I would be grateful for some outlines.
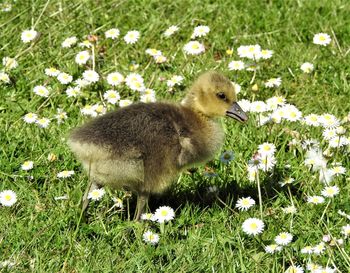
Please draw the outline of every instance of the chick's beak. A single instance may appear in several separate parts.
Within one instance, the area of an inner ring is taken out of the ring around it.
[[[226,113],[226,115],[237,120],[241,122],[246,122],[248,120],[248,116],[247,115],[242,109],[237,102],[234,102],[231,107]]]

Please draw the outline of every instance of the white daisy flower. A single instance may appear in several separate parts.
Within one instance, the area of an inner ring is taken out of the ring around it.
[[[242,46],[238,47],[237,50],[238,55],[242,58],[247,58],[255,60],[259,59],[261,55],[261,49],[260,45],[256,44],[257,45],[252,45]]]
[[[276,244],[281,245],[287,245],[292,241],[293,237],[293,235],[287,232],[282,232],[278,234],[275,238],[275,240]]]
[[[38,85],[40,86],[36,86],[33,88],[33,92],[37,95],[43,97],[48,97],[49,95],[49,90],[44,86]]]
[[[316,170],[325,169],[327,165],[327,161],[323,156],[322,151],[318,148],[312,148],[306,152],[305,159],[304,163],[305,163],[306,166],[308,166],[312,167],[312,170]]]
[[[123,206],[123,201],[122,199],[113,197],[112,199],[114,203],[114,206],[118,208],[123,209],[124,205]]]
[[[308,263],[307,265],[307,269],[310,271],[312,272],[310,273],[316,273],[316,270],[321,269],[321,266],[317,264],[310,262],[312,263]]]
[[[314,114],[310,114],[306,116],[305,116],[303,120],[303,122],[307,125],[316,127],[320,126],[319,117],[318,115]]]
[[[234,88],[236,95],[240,93],[241,89],[241,85],[237,83],[231,81],[232,84]]]
[[[92,47],[92,43],[88,40],[85,40],[77,45],[79,45],[79,47],[86,48],[91,48]]]
[[[65,92],[66,92],[67,96],[70,97],[76,97],[80,95],[81,95],[81,90],[79,86],[75,86],[77,87],[68,87]]]
[[[0,83],[3,82],[9,84],[11,81],[9,75],[7,73],[0,71]]]
[[[277,106],[284,106],[286,101],[284,97],[280,96],[275,96],[266,100],[267,111],[268,110],[275,110],[279,107]]]
[[[155,219],[154,214],[150,213],[143,213],[141,216],[141,220],[155,221]]]
[[[166,37],[169,37],[179,30],[179,27],[178,27],[174,25],[171,26],[165,31],[163,35]]]
[[[255,182],[256,180],[256,179],[258,172],[258,168],[256,166],[252,166],[248,165],[247,167],[248,175],[248,180],[251,182]]]
[[[102,188],[98,189],[95,189],[89,192],[88,195],[88,199],[95,200],[100,200],[103,196],[105,194],[105,190]]]
[[[40,118],[38,119],[37,119],[35,123],[41,128],[47,128],[49,125],[50,124],[50,120],[47,118]]]
[[[58,124],[61,124],[64,120],[68,118],[67,115],[68,114],[61,109],[59,107],[57,110],[57,115],[56,113],[55,117],[57,120]]]
[[[76,80],[75,79],[74,83],[77,87],[81,88],[91,85],[91,82],[86,80],[87,79],[80,78]]]
[[[85,51],[87,50],[83,51],[82,51],[77,54],[75,58],[75,62],[79,65],[82,65],[87,63],[87,62],[90,58],[91,57],[89,51]]]
[[[72,176],[75,172],[73,170],[69,171],[70,170],[67,170],[60,172],[57,174],[57,178],[67,178]]]
[[[301,250],[301,253],[304,254],[312,254],[313,252],[313,247],[311,246],[305,246],[307,247],[303,247]]]
[[[342,135],[346,133],[346,129],[342,126],[338,126],[336,129],[336,133],[339,135]]]
[[[4,3],[0,4],[1,11],[6,12],[8,12],[12,10],[12,4],[8,3]],[[6,261],[4,262],[8,262],[12,264],[10,261]],[[7,264],[3,267],[8,266]],[[11,265],[12,266],[15,264]],[[1,269],[1,265],[0,267]]]
[[[244,112],[250,112],[251,106],[251,102],[247,100],[243,99],[236,102],[240,105],[240,106]]]
[[[337,137],[337,135],[336,128],[327,128],[323,131],[322,135],[324,139],[329,140],[335,137]]]
[[[335,137],[329,140],[329,146],[333,148],[336,148],[349,145],[349,139],[343,136],[339,136],[341,137]]]
[[[350,224],[346,224],[348,225],[343,226],[342,225],[341,232],[345,237],[350,237]]]
[[[62,72],[58,74],[57,79],[61,84],[66,84],[70,83],[73,79],[74,78],[70,75],[66,73]]]
[[[249,218],[243,222],[242,226],[243,232],[249,235],[257,235],[263,232],[265,224],[264,223],[262,220],[255,218]]]
[[[250,112],[259,113],[265,112],[267,109],[267,104],[266,106],[265,102],[261,101],[254,101],[250,103]]]
[[[259,163],[258,168],[266,172],[269,171],[271,171],[276,164],[276,160],[274,156],[272,155],[263,155],[265,156],[259,155],[257,159],[259,160]]]
[[[264,143],[259,145],[258,148],[258,152],[262,157],[265,156],[269,156],[274,154],[276,150],[276,149],[275,145],[271,143],[266,142]]]
[[[124,41],[128,44],[133,44],[137,42],[140,36],[140,35],[139,31],[138,31],[132,30],[134,31],[128,31],[126,35],[124,37]]]
[[[123,99],[125,100],[120,100],[119,102],[119,106],[122,107],[126,107],[132,104],[133,102],[132,101],[128,99]]]
[[[293,265],[289,266],[285,272],[286,273],[304,273],[304,269],[301,266],[297,265]]]
[[[314,65],[312,63],[307,62],[303,63],[300,67],[300,68],[304,73],[308,73],[308,74],[312,72],[314,69]]]
[[[26,30],[22,32],[21,36],[21,40],[25,43],[27,43],[32,41],[38,36],[38,32],[32,29],[30,30]]]
[[[97,116],[96,107],[95,107],[91,105],[85,105],[80,111],[82,115],[91,116],[91,117],[95,117]]]
[[[167,222],[175,218],[175,214],[174,210],[170,207],[166,206],[161,206],[155,211],[154,216],[157,222],[162,223]]]
[[[271,254],[275,253],[276,252],[280,252],[282,249],[282,247],[276,244],[270,244],[272,245],[267,245],[265,248],[265,252]]]
[[[57,69],[53,67],[49,67],[51,68],[46,68],[45,70],[45,74],[48,76],[54,77],[58,76],[61,72]]]
[[[151,232],[153,231],[146,231],[143,235],[143,240],[147,243],[151,243],[149,244],[156,245],[159,241],[159,235],[156,233]]]
[[[84,71],[82,76],[83,76],[84,79],[92,83],[94,83],[98,81],[99,79],[99,74],[93,70],[87,70],[85,71]]]
[[[320,122],[323,127],[327,128],[331,128],[338,127],[340,123],[338,119],[333,115],[326,113],[322,115],[321,115],[319,119]]]
[[[253,206],[255,205],[255,200],[248,196],[249,197],[243,197],[237,200],[237,202],[235,206],[237,208],[242,211],[246,211],[247,210]]]
[[[329,170],[335,175],[341,175],[346,173],[346,168],[342,167],[344,166],[338,165],[333,167]]]
[[[294,105],[290,105],[286,104],[288,105],[283,106],[284,110],[284,118],[289,121],[294,122],[300,120],[302,117],[302,112],[297,109]]]
[[[94,110],[95,110],[98,115],[103,115],[105,114],[107,110],[106,107],[105,108],[102,104],[96,103],[98,104],[95,104],[92,106]]]
[[[109,73],[107,76],[107,80],[108,84],[112,85],[113,86],[117,86],[121,84],[124,80],[124,76],[120,73],[116,71],[115,72]]]
[[[1,192],[0,193],[0,204],[3,206],[7,206],[9,207],[15,204],[17,200],[17,196],[15,192],[11,190],[5,190]]]
[[[183,50],[184,50],[186,54],[193,55],[197,55],[202,53],[206,50],[205,49],[204,45],[200,43],[197,41],[190,41],[190,42],[184,45]]]
[[[67,38],[62,42],[61,46],[64,48],[69,48],[77,43],[78,39],[74,36],[72,37]]]
[[[114,40],[115,39],[119,37],[120,33],[119,29],[115,28],[114,28],[107,30],[105,33],[106,38],[110,38]]]
[[[170,87],[174,87],[176,85],[181,85],[182,82],[184,78],[183,77],[178,75],[173,75],[175,76],[172,76],[170,80],[167,80],[167,86]]]
[[[317,33],[319,34],[315,34],[313,38],[313,43],[319,45],[325,46],[329,44],[331,41],[331,39],[329,35],[325,33]]]
[[[258,57],[257,59],[261,59],[260,58],[264,59],[268,59],[272,57],[274,52],[271,50],[264,49],[260,51],[260,54],[259,52],[257,53]]]
[[[318,269],[317,268],[314,272],[313,270],[312,273],[335,273],[336,271],[336,269],[332,268],[331,268],[327,266],[328,267],[322,267]]]
[[[245,66],[244,62],[240,61],[231,61],[228,65],[229,70],[241,70],[245,68]]]
[[[162,52],[161,51],[154,48],[149,48],[147,49],[146,49],[145,53],[153,57],[157,56],[162,55]]]
[[[14,58],[8,57],[3,57],[2,62],[2,63],[5,68],[6,69],[11,70],[9,69],[13,69],[17,67],[18,67],[18,63]]]
[[[334,186],[326,186],[321,192],[321,194],[322,196],[331,198],[338,194],[339,193],[339,189],[336,185]]]
[[[265,87],[274,88],[272,87],[277,87],[281,85],[282,81],[280,77],[276,78],[272,78],[270,79],[266,82],[265,83]]]
[[[165,56],[161,55],[158,55],[153,57],[156,63],[159,64],[163,63],[167,61],[167,58]]]
[[[118,92],[114,90],[109,90],[105,92],[103,96],[106,101],[107,99],[107,102],[113,104],[113,105],[117,103],[120,99],[120,96]]]
[[[283,182],[279,182],[279,183],[282,187],[286,185],[290,185],[296,180],[294,178],[290,177],[285,179],[284,180]]]
[[[156,100],[156,98],[154,94],[143,94],[142,96],[141,94],[140,101],[146,103],[155,102]]]
[[[24,170],[30,170],[32,169],[34,164],[33,161],[26,161],[21,165],[21,169]]]
[[[320,196],[308,196],[307,198],[307,202],[313,204],[320,204],[324,203],[324,199],[325,201],[324,197]]]
[[[32,124],[30,123],[35,123],[38,117],[37,114],[33,113],[27,113],[23,118],[23,120],[27,123]]]
[[[316,254],[320,254],[324,252],[325,250],[325,244],[324,242],[320,242],[320,243],[313,247],[313,253]]]
[[[287,206],[289,207],[282,208],[282,211],[287,214],[295,214],[297,211],[296,207],[292,205],[293,206]]]
[[[207,26],[200,25],[200,26],[195,27],[192,36],[191,34],[191,39],[193,39],[197,37],[203,37],[207,35],[211,29]]]
[[[140,92],[144,91],[145,87],[144,85],[144,81],[141,75],[140,75],[136,73],[132,73],[128,75],[125,80],[126,85],[131,89],[135,91],[140,91]]]

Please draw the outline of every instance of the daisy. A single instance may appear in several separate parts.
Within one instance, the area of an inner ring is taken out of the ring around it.
[[[60,72],[57,77],[57,80],[62,84],[66,84],[70,83],[73,79],[74,78],[70,75],[66,73],[62,72]]]
[[[257,45],[253,45],[241,46],[237,48],[238,55],[241,57],[243,57],[255,60],[259,58],[261,53],[261,49],[260,45],[256,44]]]
[[[38,117],[37,114],[33,113],[27,113],[23,118],[23,120],[27,123],[32,124],[30,123],[35,123]]]
[[[338,127],[340,123],[338,119],[333,115],[326,113],[322,115],[321,115],[319,120],[322,126],[326,128],[331,128]]]
[[[320,204],[324,203],[324,197],[320,196],[308,196],[307,198],[307,202],[313,204]]]
[[[316,254],[320,254],[324,252],[325,250],[325,244],[324,242],[320,242],[320,243],[313,247],[313,253]]]
[[[99,80],[99,76],[98,73],[97,73],[93,70],[87,70],[83,72],[83,78],[88,81],[92,83],[94,83],[98,81]]]
[[[193,39],[197,37],[203,37],[207,35],[211,29],[207,26],[200,25],[200,26],[195,27],[192,36],[191,34],[191,39]]]
[[[242,211],[244,210],[245,211],[249,209],[250,208],[255,205],[255,200],[250,197],[246,197],[238,199],[236,204],[235,207]]]
[[[261,113],[266,111],[267,110],[267,106],[266,106],[265,102],[261,101],[255,101],[250,103],[250,111],[252,112]]]
[[[114,206],[118,208],[123,209],[123,200],[119,198],[112,198],[113,202],[114,202]]]
[[[176,85],[181,85],[182,82],[184,78],[183,77],[178,75],[173,75],[175,76],[172,76],[170,80],[167,80],[167,86],[170,87],[174,87]]]
[[[346,133],[346,129],[342,126],[338,126],[336,129],[336,133],[339,135],[342,135]]]
[[[143,240],[147,243],[151,243],[149,244],[156,245],[159,241],[159,235],[156,233],[151,232],[153,231],[146,231],[143,235]]]
[[[303,120],[303,122],[307,125],[316,127],[320,126],[319,117],[318,115],[314,114],[310,114],[306,116],[305,116]]]
[[[224,151],[220,157],[220,161],[226,164],[233,160],[234,158],[234,153],[231,151],[225,151],[225,153]]]
[[[329,140],[329,146],[333,148],[341,147],[344,146],[349,145],[349,139],[343,136],[339,137],[336,137]]]
[[[11,82],[10,79],[9,75],[7,73],[0,71],[0,82],[3,82],[9,84]]]
[[[68,114],[61,109],[59,107],[57,110],[57,115],[56,113],[55,117],[57,120],[58,124],[62,123],[64,120],[68,118],[67,115]]]
[[[325,196],[323,197],[327,197],[331,198],[338,194],[339,193],[339,189],[336,185],[334,186],[327,186],[321,191],[321,195]]]
[[[258,148],[258,153],[262,156],[269,156],[274,154],[276,150],[276,149],[275,145],[271,143],[266,142],[264,143],[259,145]]]
[[[193,55],[197,55],[202,53],[206,50],[205,49],[204,45],[200,43],[197,41],[190,41],[190,42],[184,45],[183,50],[184,50],[186,54]]]
[[[167,58],[165,56],[161,55],[156,55],[158,56],[154,56],[154,59],[157,64],[159,64],[163,63],[167,61]]]
[[[321,266],[317,264],[310,262],[312,263],[308,263],[307,265],[307,269],[311,271],[311,273],[316,273],[316,270],[321,269]]]
[[[258,168],[255,166],[248,165],[247,169],[248,173],[248,180],[252,182],[254,182],[256,179],[256,177],[258,173]]]
[[[94,110],[95,110],[98,115],[103,115],[105,114],[107,109],[101,104],[97,104],[99,103],[95,104],[92,106]]]
[[[307,62],[303,63],[300,67],[300,68],[304,73],[308,73],[308,74],[312,72],[314,69],[314,65],[312,63]]]
[[[241,100],[240,100],[237,102],[241,107],[243,111],[248,112],[250,111],[251,107],[251,102],[247,100],[243,99]]]
[[[115,28],[114,28],[107,30],[105,33],[106,38],[111,38],[113,40],[119,37],[120,33],[119,29]]]
[[[61,172],[60,171],[57,175],[57,178],[66,178],[71,177],[74,173],[74,171],[70,171],[66,170]]]
[[[300,120],[302,117],[302,112],[298,110],[295,106],[291,105],[286,105],[282,108],[284,108],[284,118],[289,121],[294,122]]]
[[[274,156],[272,155],[265,155],[263,156],[259,155],[257,159],[259,160],[259,163],[258,168],[266,172],[272,170],[273,168],[276,164],[276,160]]]
[[[141,94],[140,101],[146,103],[155,102],[156,100],[156,98],[154,94],[143,94],[142,96]]]
[[[133,44],[137,42],[140,36],[140,33],[138,31],[132,30],[134,31],[128,31],[126,35],[124,37],[124,41],[128,44]]]
[[[117,86],[121,84],[124,80],[124,76],[118,72],[116,71],[114,72],[113,72],[107,75],[107,80],[108,84],[112,85],[113,86]]]
[[[232,84],[234,88],[236,95],[240,93],[241,89],[241,85],[237,83],[231,81]]]
[[[17,196],[15,192],[11,190],[5,190],[1,192],[0,193],[0,204],[4,206],[8,206],[9,207],[15,204],[17,200]]]
[[[329,44],[331,41],[331,39],[329,35],[325,33],[317,33],[319,34],[315,34],[313,38],[313,43],[319,45],[325,46]]]
[[[313,252],[313,247],[311,246],[305,246],[307,247],[303,247],[301,250],[301,253],[304,254],[312,254]]]
[[[89,52],[85,50],[86,51],[82,51],[77,54],[75,58],[75,62],[80,65],[86,64],[87,62],[90,58],[91,57]]]
[[[243,232],[249,235],[257,235],[263,232],[265,224],[264,223],[262,220],[255,218],[249,218],[243,222],[242,226]]]
[[[295,180],[294,178],[290,177],[288,178],[286,178],[283,182],[279,182],[280,185],[283,186],[292,184]]]
[[[336,128],[327,128],[323,131],[322,135],[324,139],[329,140],[337,136]]]
[[[173,209],[171,207],[165,206],[161,206],[155,211],[154,216],[157,222],[162,223],[167,222],[173,219],[174,219],[175,214]]]
[[[174,25],[171,26],[165,31],[163,35],[166,37],[169,37],[179,30],[179,27],[178,27]]]
[[[87,79],[80,78],[76,80],[75,79],[74,83],[77,87],[82,88],[90,85],[91,83],[92,82],[85,80]]]
[[[77,43],[78,39],[74,36],[72,37],[67,38],[62,42],[61,46],[64,48],[69,48]]]
[[[45,74],[48,76],[56,77],[57,76],[60,74],[60,71],[57,69],[53,67],[49,67],[51,68],[46,68],[45,70]]]
[[[261,59],[267,59],[271,58],[274,52],[271,50],[264,49],[260,51],[261,52],[257,54],[257,59],[263,58]]]
[[[79,45],[79,47],[86,48],[91,48],[92,47],[92,43],[88,40],[85,40],[77,45]]]
[[[143,213],[141,216],[141,220],[144,220],[155,221],[154,214],[150,213]]]
[[[125,107],[131,105],[133,102],[132,101],[128,99],[123,99],[125,100],[120,100],[119,103],[120,108],[121,107]]]
[[[331,268],[327,266],[328,267],[322,267],[314,271],[311,272],[315,273],[335,273],[336,271],[336,269],[332,268]]]
[[[41,119],[37,119],[35,123],[41,128],[47,128],[49,126],[50,122],[51,121],[47,118],[39,118]]]
[[[280,252],[282,249],[282,247],[276,244],[270,244],[272,245],[267,245],[265,248],[265,252],[268,253],[273,254],[271,253]]]
[[[114,90],[109,90],[105,92],[103,96],[106,101],[107,99],[107,102],[113,104],[113,105],[117,103],[120,99],[120,96],[118,92]]]
[[[89,192],[88,195],[88,199],[96,200],[100,200],[103,196],[105,194],[105,190],[102,188],[98,189],[95,189]]]
[[[36,86],[33,88],[33,92],[37,95],[41,96],[42,97],[48,97],[49,95],[49,90],[44,86],[38,85],[40,86]]]
[[[279,107],[277,106],[281,106],[285,105],[285,101],[286,101],[284,97],[279,96],[275,96],[266,100],[267,111],[268,110],[275,110]]]
[[[30,30],[26,30],[22,32],[21,36],[21,40],[25,43],[27,43],[32,41],[38,36],[38,32],[32,29]]]
[[[33,163],[34,165],[33,161],[26,161],[21,165],[21,169],[23,170],[27,170],[25,171],[30,170],[33,168]]]
[[[3,57],[2,62],[2,63],[6,70],[7,68],[8,70],[16,68],[18,66],[18,62],[13,58],[8,57]]]
[[[80,95],[81,95],[81,91],[80,87],[76,86],[77,87],[70,87],[65,90],[67,91],[65,91],[68,97],[76,97]]]
[[[345,237],[349,237],[350,235],[350,225],[348,224],[344,226],[342,226],[341,231],[341,232]]]
[[[304,273],[304,269],[301,266],[297,265],[293,265],[289,266],[285,272],[286,273]]]
[[[97,116],[96,108],[91,105],[86,105],[80,110],[81,114],[88,116],[95,117]]]
[[[285,208],[282,208],[282,211],[287,214],[295,214],[297,211],[296,207],[292,205],[293,206],[289,206]]]
[[[280,86],[282,81],[281,82],[281,78],[277,77],[279,78],[272,78],[268,80],[265,84],[265,87],[270,87],[268,88],[276,87]]]
[[[316,170],[325,169],[327,164],[327,160],[323,157],[322,151],[318,148],[311,148],[311,149],[307,151],[305,156],[305,160],[304,162],[306,166],[310,166],[312,170]]]
[[[293,238],[292,234],[291,234],[287,232],[282,232],[278,234],[275,238],[275,240],[276,244],[281,245],[287,245],[291,242]]]
[[[337,165],[339,166],[336,166],[330,169],[331,172],[335,175],[341,175],[346,173],[346,168],[343,167],[343,166]]]
[[[157,56],[162,55],[162,52],[161,51],[154,48],[149,48],[147,49],[146,49],[145,53],[153,57]]]
[[[4,3],[0,4],[1,11],[6,12],[8,12],[12,10],[12,4],[8,3]],[[6,264],[4,267],[7,266]],[[5,262],[7,262],[6,260]],[[1,265],[0,267],[1,269]]]
[[[231,61],[228,65],[229,70],[241,70],[245,68],[245,66],[244,62],[240,61]]]

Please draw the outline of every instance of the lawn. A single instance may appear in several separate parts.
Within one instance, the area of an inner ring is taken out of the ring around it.
[[[6,0],[0,4],[0,126],[0,272],[310,272],[350,272],[350,134],[349,72],[350,52],[349,4],[347,0],[274,1],[144,0],[124,1]],[[176,211],[174,219],[164,223],[147,220],[137,222],[131,221],[136,205],[136,198],[123,191],[115,192],[106,187],[105,194],[90,202],[85,218],[81,215],[81,199],[88,182],[88,176],[67,146],[67,136],[71,130],[96,116],[139,101],[180,101],[195,78],[206,70],[217,70],[239,86],[238,102],[250,115],[246,125],[230,119],[221,119],[226,135],[224,147],[212,161],[184,172],[163,195],[150,197],[149,211],[153,213],[161,206],[168,206]],[[198,41],[203,52],[192,54],[183,47],[191,41]],[[147,230],[159,235],[159,241],[152,243],[143,238]],[[136,74],[137,80],[131,83],[118,80]],[[179,27],[173,34],[169,29],[172,25]],[[137,31],[140,37],[133,37],[129,31]],[[198,34],[197,26],[208,26]],[[316,41],[318,32],[326,34]],[[253,225],[247,225],[247,220],[254,221]]]

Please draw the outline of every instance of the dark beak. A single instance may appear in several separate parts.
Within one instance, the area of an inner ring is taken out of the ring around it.
[[[231,107],[226,113],[226,115],[237,120],[241,122],[246,122],[248,120],[248,116],[247,115],[238,104],[237,102],[234,102]]]

